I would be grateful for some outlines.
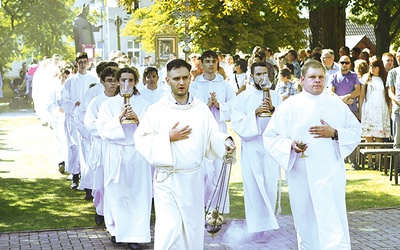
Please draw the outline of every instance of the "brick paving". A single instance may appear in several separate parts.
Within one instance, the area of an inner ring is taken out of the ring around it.
[[[35,250],[60,249],[65,250],[96,249],[127,249],[125,244],[113,245],[109,239],[110,235],[106,231],[104,227],[88,228],[58,229],[53,230],[12,232],[0,233],[0,250],[13,250],[15,249],[26,250],[30,249]],[[355,250],[393,250],[400,249],[400,208],[387,209],[371,210],[348,212],[352,249]],[[297,241],[292,216],[288,215],[278,215],[279,229],[268,232],[265,241],[261,242],[255,242],[252,238],[250,234],[246,233],[245,224],[245,220],[228,220],[216,237],[210,237],[205,231],[205,249],[210,250],[231,250],[236,249],[263,250],[277,249],[284,250],[297,249]],[[8,113],[4,113],[0,114],[0,118],[8,118],[25,116],[36,116],[31,110],[19,110]],[[142,249],[153,249],[154,224],[152,227],[152,243],[141,244]]]
[[[26,250],[30,249],[34,250],[61,249],[65,250],[69,249],[73,250],[84,249],[127,249],[125,244],[113,245],[110,241],[109,236],[104,227],[96,227],[92,228],[82,228],[36,231],[12,232],[0,234],[0,249],[5,250],[7,249],[12,250],[17,249]],[[350,229],[352,250],[391,250],[400,249],[400,208],[348,212]],[[211,237],[205,232],[205,250],[231,250],[236,249],[263,250],[284,250],[297,249],[297,241],[292,216],[288,215],[279,215],[278,220],[280,228],[269,232],[264,242],[255,242],[252,238],[250,234],[246,233],[244,220],[228,220],[217,236]],[[152,224],[152,243],[141,244],[142,249],[153,249],[153,237],[154,233]]]

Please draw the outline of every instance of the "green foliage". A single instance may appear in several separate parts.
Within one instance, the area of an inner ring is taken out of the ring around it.
[[[39,59],[57,53],[64,55],[70,51],[70,45],[65,43],[65,41],[71,41],[72,29],[72,22],[75,16],[71,8],[74,0],[40,0],[34,1],[12,0],[3,0],[0,10],[0,31],[4,39],[0,43],[0,63],[3,65],[9,65],[12,61],[24,59],[28,57],[33,57]]]
[[[351,11],[349,16],[350,20],[356,23],[361,24],[369,23],[370,24],[376,26],[380,24],[389,27],[388,32],[390,34],[382,34],[388,37],[389,42],[396,48],[400,46],[400,35],[399,31],[400,27],[400,6],[398,1],[390,0],[359,0],[357,1],[353,0],[350,5],[351,7]],[[382,36],[376,36],[378,45]]]
[[[133,14],[122,34],[138,37],[146,51],[154,52],[155,36],[159,34],[169,34],[176,33],[183,42],[185,38],[185,24],[188,29],[188,34],[192,41],[191,46],[194,50],[199,52],[203,49],[217,49],[229,53],[233,53],[237,47],[248,53],[256,45],[264,45],[276,49],[290,45],[295,48],[303,48],[307,42],[304,32],[307,26],[307,21],[299,19],[298,0],[287,0],[283,1],[271,0],[267,1],[259,0],[247,1],[249,0],[234,1],[227,0],[221,1],[217,0],[191,1],[190,7],[185,7],[182,0],[172,1],[158,0],[151,7],[138,9]],[[188,18],[186,24],[184,18],[176,18],[173,13],[182,15],[186,11],[199,12],[199,15]]]

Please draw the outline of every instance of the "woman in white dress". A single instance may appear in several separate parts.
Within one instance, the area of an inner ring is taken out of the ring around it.
[[[391,136],[390,129],[390,119],[389,106],[390,100],[388,96],[388,93],[385,88],[387,72],[384,67],[381,59],[377,58],[370,61],[370,68],[369,72],[363,75],[362,80],[365,85],[365,95],[364,99],[359,101],[362,105],[361,115],[362,135],[366,140],[366,142],[382,142],[382,138],[388,138]],[[368,169],[374,169],[372,161],[372,155],[368,155]]]

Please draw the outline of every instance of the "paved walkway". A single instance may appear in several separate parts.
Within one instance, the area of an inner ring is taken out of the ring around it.
[[[31,231],[4,233],[0,233],[0,250],[13,249],[31,250],[46,249],[71,249],[75,250],[82,249],[126,249],[126,245],[113,245],[109,240],[109,236],[104,227],[97,227],[93,228],[85,228],[63,229],[40,231]],[[400,208],[390,209],[373,210],[350,212],[348,213],[350,230],[352,245],[352,249],[366,250],[371,249],[387,250],[400,249]],[[280,250],[297,249],[297,241],[293,223],[293,218],[289,215],[277,216],[280,228],[269,232],[264,242],[255,242],[250,235],[246,232],[244,220],[230,220],[226,222],[218,235],[212,238],[205,232],[205,249],[221,250],[224,249],[241,249],[260,250],[275,249]],[[0,118],[6,118],[26,116],[35,116],[32,110],[17,110],[7,113],[1,113]],[[153,237],[152,243],[142,244],[143,249],[153,249]],[[153,225],[152,226],[152,237],[154,236]]]
[[[0,234],[0,249],[4,250],[9,249],[20,249],[24,250],[29,249],[35,250],[42,249],[72,249],[76,250],[81,249],[126,249],[126,245],[113,245],[109,240],[109,236],[104,227],[98,227],[94,228],[84,228],[66,229],[42,231],[32,231],[5,233]],[[392,209],[373,210],[348,212],[351,237],[352,250],[389,250],[400,249],[400,208]],[[206,234],[205,239],[205,249],[214,250],[232,249],[267,250],[271,249],[282,250],[297,249],[297,242],[292,217],[288,215],[278,217],[280,228],[269,232],[264,242],[257,242],[253,241],[251,235],[245,232],[244,220],[229,220],[223,227],[218,235],[213,238]],[[153,238],[151,243],[141,245],[143,249],[153,249]],[[152,238],[154,233],[152,224]]]

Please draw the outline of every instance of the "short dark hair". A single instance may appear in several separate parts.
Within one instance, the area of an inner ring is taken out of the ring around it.
[[[297,51],[292,49],[293,50],[289,50],[288,53],[290,53],[292,56],[293,54],[293,56],[296,60],[298,56]]]
[[[290,79],[291,74],[292,74],[289,69],[285,68],[284,68],[280,71],[280,75],[283,75],[281,76],[286,77]]]
[[[167,63],[166,68],[167,68],[167,72],[170,72],[171,70],[183,67],[187,68],[190,73],[191,69],[191,65],[184,60],[180,59],[174,59]]]
[[[345,50],[346,55],[350,55],[350,51],[349,47],[345,46],[343,46],[339,48],[342,49],[344,52]]]
[[[103,70],[100,75],[100,79],[103,81],[105,81],[105,78],[111,76],[111,77],[115,77],[116,74],[116,70],[111,68],[107,68]]]
[[[264,52],[260,52],[254,57],[258,57],[260,60],[261,61],[265,60],[266,58],[266,54]]]
[[[96,67],[96,72],[99,77],[103,70],[107,67],[106,66],[107,63],[103,61],[104,62],[99,62]]]
[[[275,70],[273,66],[273,64],[266,62],[256,62],[251,65],[251,74],[254,74],[255,67],[267,67],[268,69],[268,78],[272,83],[275,77]]]
[[[247,71],[247,61],[243,59],[238,59],[235,63],[235,65],[239,66],[242,71],[245,72]]]
[[[110,61],[106,63],[105,68],[110,67],[117,67],[118,69],[119,66],[117,62],[113,61]]]
[[[203,62],[204,58],[211,57],[209,58],[214,58],[218,60],[218,56],[217,53],[211,50],[206,50],[208,51],[203,52],[200,58],[201,58],[201,62]]]
[[[88,56],[86,52],[78,52],[76,55],[76,61],[78,61],[80,59],[88,59]]]
[[[157,68],[150,66],[151,67],[147,67],[143,72],[143,79],[145,79],[151,72],[155,72],[157,76],[159,76],[158,73],[158,72]]]
[[[288,70],[293,74],[294,70],[294,65],[292,63],[288,63],[285,65]]]

